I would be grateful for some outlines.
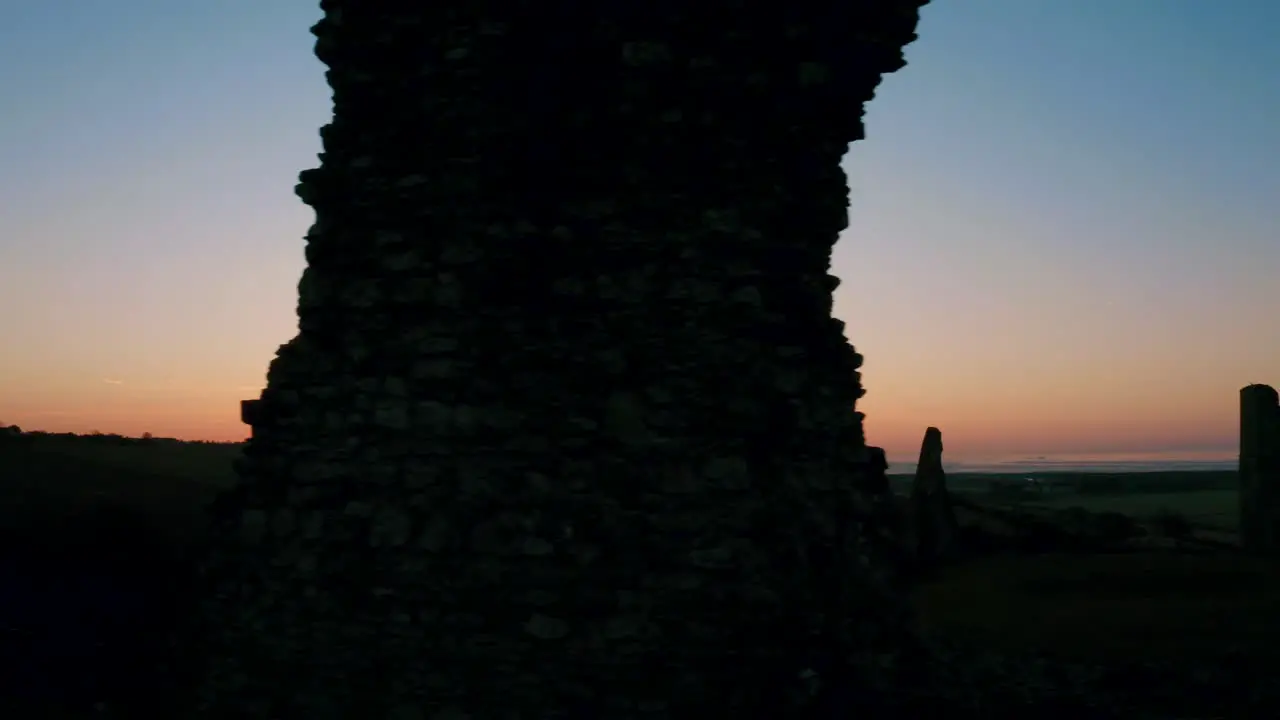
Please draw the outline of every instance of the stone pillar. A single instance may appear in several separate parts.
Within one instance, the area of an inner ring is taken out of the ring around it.
[[[1240,514],[1239,525],[1242,546],[1251,551],[1267,553],[1280,552],[1280,397],[1275,389],[1267,385],[1253,384],[1240,390],[1240,440],[1238,473],[1240,486]]]
[[[943,445],[940,430],[929,426],[925,434],[912,487],[911,501],[917,558],[920,564],[927,567],[945,559],[953,553],[956,530],[954,514],[942,462]]]

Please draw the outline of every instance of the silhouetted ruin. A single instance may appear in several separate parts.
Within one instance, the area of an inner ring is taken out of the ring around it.
[[[867,469],[865,473],[866,483],[865,492],[873,496],[891,496],[891,487],[887,472],[889,468],[885,450],[880,447],[867,447]]]
[[[1280,397],[1275,389],[1267,385],[1253,384],[1240,389],[1240,438],[1239,461],[1240,503],[1240,533],[1242,546],[1251,551],[1273,553],[1280,551]]]
[[[943,444],[940,430],[934,427],[928,427],[924,436],[918,463],[911,490],[911,504],[917,561],[924,566],[931,566],[953,554],[956,532],[956,521],[942,463]]]
[[[591,718],[793,717],[839,691],[864,701],[904,685],[917,644],[902,604],[861,561],[863,532],[877,520],[856,490],[866,469],[858,356],[830,312],[837,279],[827,273],[833,244],[847,222],[847,185],[839,163],[850,142],[863,138],[862,110],[884,74],[899,70],[924,0],[593,3],[437,2],[399,5],[325,0],[315,46],[333,91],[334,119],[324,128],[321,166],[302,173],[296,193],[315,210],[299,291],[299,334],[279,349],[260,399],[242,408],[253,429],[240,466],[242,485],[220,508],[203,573],[203,668],[197,716],[215,718]]]

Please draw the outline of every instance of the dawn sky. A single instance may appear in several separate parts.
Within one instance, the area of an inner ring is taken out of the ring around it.
[[[908,48],[909,67],[887,78],[868,110],[868,136],[845,159],[851,187],[851,225],[836,248],[833,271],[844,279],[835,307],[857,349],[866,355],[868,438],[896,459],[913,458],[926,425],[940,426],[953,461],[1036,456],[1230,456],[1235,453],[1238,388],[1250,382],[1280,383],[1280,87],[1280,4],[1243,0],[937,0],[923,11],[919,40]],[[0,403],[0,421],[33,429],[226,440],[244,438],[237,401],[257,395],[274,350],[295,334],[295,294],[311,212],[292,193],[298,171],[316,165],[319,127],[329,119],[329,94],[308,30],[320,14],[316,0],[45,0],[10,7],[0,31]]]

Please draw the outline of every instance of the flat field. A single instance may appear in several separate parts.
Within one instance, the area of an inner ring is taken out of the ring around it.
[[[1008,556],[987,558],[945,570],[939,577],[917,589],[913,599],[925,628],[948,638],[1000,650],[1048,653],[1085,661],[1176,661],[1234,652],[1274,662],[1280,659],[1280,570],[1273,561],[1235,553],[1143,552],[1125,554]]]
[[[1009,499],[989,492],[991,485],[1019,478],[978,476],[955,477],[957,494],[978,505],[1044,516],[1069,508],[1125,514],[1141,521],[1161,513],[1177,513],[1189,519],[1197,536],[1214,535],[1221,541],[1213,552],[1146,551],[1115,554],[1001,554],[974,558],[945,570],[914,588],[910,598],[925,629],[939,637],[1000,651],[1043,653],[1092,662],[1193,660],[1232,651],[1266,663],[1280,663],[1280,564],[1232,550],[1238,501],[1232,473],[1148,473],[1116,476],[1071,476],[1090,492],[1063,490]],[[235,478],[232,467],[240,447],[169,442],[136,443],[53,437],[0,443],[0,535],[5,555],[49,556],[60,574],[102,570],[99,554],[118,545],[129,557],[153,560],[139,564],[157,581],[128,580],[152,587],[153,605],[137,619],[140,634],[161,636],[162,606],[181,607],[180,590],[157,578],[180,577],[187,570],[179,550],[201,535],[206,505]],[[0,589],[21,583],[0,566]],[[93,597],[81,594],[73,602],[93,604]],[[32,615],[30,623],[47,623],[49,619]],[[69,658],[81,651],[68,647]]]
[[[1174,513],[1184,516],[1196,526],[1214,530],[1233,531],[1238,530],[1239,504],[1239,491],[1224,489],[1175,492],[1136,493],[1111,496],[1070,495],[1058,496],[1022,503],[1026,507],[1049,509],[1062,509],[1072,507],[1080,507],[1091,512],[1116,512],[1137,518],[1141,518],[1163,513]]]
[[[0,533],[15,533],[38,545],[76,540],[75,536],[95,529],[89,519],[109,515],[161,531],[166,542],[185,542],[202,528],[201,512],[221,488],[229,487],[234,479],[233,462],[239,451],[238,445],[165,442],[125,444],[96,439],[54,437],[0,443]]]

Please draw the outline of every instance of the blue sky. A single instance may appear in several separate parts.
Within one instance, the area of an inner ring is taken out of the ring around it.
[[[836,248],[833,271],[844,278],[835,308],[866,361],[868,437],[900,456],[912,455],[927,424],[943,427],[949,449],[966,457],[1233,452],[1236,390],[1247,382],[1279,382],[1280,234],[1280,42],[1280,4],[1226,0],[939,0],[926,8],[905,69],[886,79],[867,113],[868,135],[845,159],[851,187],[851,226]],[[298,171],[316,165],[319,126],[328,120],[329,95],[308,29],[321,12],[311,0],[220,0],[214,4],[148,0],[43,0],[9,7],[0,39],[0,303],[25,310],[0,316],[0,413],[25,425],[200,437],[242,437],[234,403],[262,384],[267,361],[294,332],[294,298],[310,211],[291,194]]]

